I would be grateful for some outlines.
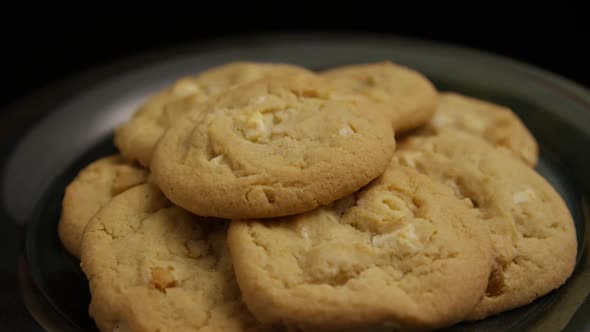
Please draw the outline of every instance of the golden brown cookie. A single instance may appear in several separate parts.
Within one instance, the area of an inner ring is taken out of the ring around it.
[[[467,200],[478,210],[478,216],[490,229],[495,258],[485,297],[468,318],[472,320],[480,319],[530,303],[535,299],[561,286],[572,273],[575,263],[577,247],[575,226],[568,209],[563,200],[547,181],[525,164],[495,148],[480,138],[460,132],[445,131],[437,136],[412,138],[405,142],[396,153],[395,159],[452,188],[457,197]]]
[[[396,134],[402,133],[420,126],[427,122],[436,110],[437,98],[436,90],[433,85],[424,75],[409,68],[386,61],[384,62],[345,66],[329,70],[322,73],[323,77],[340,88],[357,93],[381,105],[384,112],[391,121]]]
[[[81,265],[89,280],[92,298],[89,311],[101,331],[114,331],[118,329],[127,329],[133,331],[258,331],[265,330],[249,313],[240,299],[241,295],[232,270],[232,264],[226,242],[227,222],[207,222],[171,204],[158,189],[148,183],[131,189],[115,197],[92,218],[83,237]]]
[[[252,313],[262,322],[271,323],[281,322],[304,329],[327,329],[331,330],[373,328],[402,329],[435,329],[461,321],[483,297],[492,261],[489,234],[485,226],[476,218],[472,207],[455,197],[451,190],[406,167],[392,163],[384,174],[361,191],[329,206],[292,217],[265,221],[232,220],[228,235],[228,242],[234,263],[234,268],[244,299]]]
[[[506,150],[532,167],[536,165],[538,158],[538,146],[533,136],[521,121],[509,108],[481,100],[453,93],[440,93],[438,101],[438,108],[432,119],[421,129],[420,134],[434,135],[446,130],[457,130],[478,136],[495,146]]]
[[[168,198],[176,204],[198,215],[228,218],[265,218],[300,213],[331,202],[357,190],[381,174],[389,164],[395,145],[391,127],[372,103],[356,99],[333,99],[333,89],[314,75],[274,76],[236,87],[205,103],[198,103],[172,126],[161,139],[154,153],[151,167],[154,180]]]
[[[115,143],[123,155],[132,160],[136,160],[146,167],[149,165],[154,147],[165,131],[184,108],[169,106],[185,97],[190,96],[195,100],[203,101],[210,97],[218,94],[233,86],[258,79],[271,74],[292,74],[309,73],[306,69],[292,65],[275,63],[233,62],[210,69],[196,76],[179,79],[174,85],[150,97],[133,116],[130,120],[117,129],[115,135]]]
[[[115,155],[97,160],[85,167],[67,187],[62,204],[62,211],[58,227],[58,232],[60,239],[64,246],[73,256],[80,257],[79,251],[82,234],[88,222],[96,212],[116,195],[134,186],[145,183],[148,171],[126,160],[119,155]]]

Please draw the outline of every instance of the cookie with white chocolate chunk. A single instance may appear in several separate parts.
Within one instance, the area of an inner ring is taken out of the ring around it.
[[[130,188],[145,182],[148,176],[148,171],[118,155],[114,155],[94,161],[81,170],[73,181],[67,186],[62,204],[62,211],[58,227],[58,235],[65,248],[73,255],[79,258],[80,254],[80,244],[83,232],[91,217],[112,199],[116,195]]]
[[[249,309],[262,323],[282,323],[303,329],[336,330],[397,327],[402,330],[430,330],[450,325],[464,319],[479,301],[483,298],[492,262],[489,234],[482,222],[476,218],[474,209],[455,197],[451,190],[410,168],[392,163],[385,173],[361,191],[330,205],[300,215],[272,220],[234,220],[229,227],[228,241],[238,282]]]
[[[189,96],[194,100],[204,101],[210,97],[217,95],[234,86],[275,74],[293,75],[310,72],[303,68],[294,65],[278,63],[264,63],[239,61],[229,63],[209,69],[195,76],[190,76],[179,79],[171,86],[151,96],[127,122],[117,128],[115,135],[115,143],[123,155],[132,160],[136,160],[144,166],[149,167],[153,151],[157,143],[166,130],[186,109],[174,104]]]
[[[432,118],[417,134],[422,135],[435,135],[444,131],[459,131],[480,137],[496,147],[504,150],[513,155],[532,167],[536,165],[538,158],[538,145],[533,136],[514,112],[507,107],[455,93],[439,93],[437,110]]]
[[[457,196],[476,208],[479,218],[490,230],[495,260],[485,296],[468,318],[474,320],[483,318],[530,303],[535,299],[561,286],[571,274],[575,265],[577,247],[576,230],[570,213],[562,198],[548,182],[525,164],[499,150],[480,138],[457,131],[444,131],[438,135],[429,137],[413,137],[402,143],[394,158],[402,164],[409,166],[451,188]]]
[[[436,109],[437,101],[437,92],[430,80],[422,74],[411,69],[388,61],[350,65],[334,68],[320,73],[322,77],[332,84],[342,89],[365,97],[381,106],[383,114],[388,118],[396,134],[403,133],[416,128],[426,123],[432,116]]]
[[[131,189],[115,197],[92,218],[83,237],[81,266],[89,280],[92,297],[89,311],[101,331],[269,331],[252,317],[240,299],[240,291],[236,283],[226,242],[227,222],[208,222],[181,209],[169,202],[158,189],[148,183]]]
[[[241,85],[203,103],[187,104],[191,109],[164,134],[154,153],[151,166],[154,181],[168,198],[176,204],[198,215],[228,218],[265,218],[301,213],[332,202],[354,192],[381,174],[388,165],[395,147],[392,128],[374,103],[355,98],[340,98],[342,94],[315,75],[277,75]]]

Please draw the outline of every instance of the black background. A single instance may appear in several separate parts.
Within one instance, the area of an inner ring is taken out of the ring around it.
[[[113,16],[93,16],[90,8],[83,14],[68,12],[32,17],[30,13],[7,15],[1,24],[3,80],[0,98],[0,107],[34,90],[76,73],[129,56],[140,54],[154,50],[186,44],[197,44],[212,39],[222,39],[230,36],[293,31],[312,33],[321,31],[342,33],[365,32],[406,36],[457,44],[501,54],[545,69],[590,87],[589,53],[590,29],[581,7],[558,3],[542,11],[521,10],[483,3],[476,8],[462,8],[449,12],[433,9],[410,14],[393,6],[369,4],[337,10],[333,7],[284,2],[275,2],[275,4],[255,7],[247,3],[236,7],[230,3],[221,3],[219,8],[185,8],[177,4],[159,4],[165,9],[160,13],[148,15],[140,14]]]

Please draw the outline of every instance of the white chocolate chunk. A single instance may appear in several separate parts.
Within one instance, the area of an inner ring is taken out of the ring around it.
[[[181,80],[174,85],[173,90],[173,94],[179,97],[182,97],[187,96],[198,91],[199,87],[193,83],[187,80]]]
[[[448,115],[441,112],[436,112],[433,116],[430,123],[433,127],[438,128],[444,127],[451,124],[455,122],[455,121],[453,117]]]
[[[222,154],[208,160],[212,163],[216,165],[221,165],[223,163],[224,159],[224,155]]]
[[[472,115],[468,115],[463,118],[462,123],[462,127],[467,130],[474,133],[480,133],[484,132],[487,126],[485,119],[480,116]]]
[[[416,162],[415,164],[416,159],[422,156],[422,152],[416,151],[405,151],[405,152],[399,155],[397,161],[402,165],[414,168],[416,168]]]
[[[339,133],[340,136],[349,136],[353,134],[354,132],[352,128],[347,124],[344,125],[344,126],[340,128],[338,133]]]
[[[416,231],[414,224],[412,223],[405,226],[393,232],[384,234],[377,235],[372,237],[371,242],[374,246],[379,247],[388,246],[392,244],[396,244],[403,248],[412,252],[416,252],[422,250],[423,246],[420,242],[418,237]]]
[[[245,138],[254,142],[261,141],[269,136],[271,126],[272,118],[272,114],[263,114],[259,112],[255,112],[249,116],[246,120],[242,120],[244,128],[245,129],[244,134]]]
[[[267,98],[265,97],[267,96],[259,96],[255,99],[254,103],[257,104],[261,104],[265,102]]]
[[[522,191],[517,192],[513,194],[513,202],[516,204],[520,204],[526,202],[530,200],[536,200],[536,196],[535,192],[531,189],[529,188]]]
[[[309,235],[306,228],[305,227],[301,227],[299,230],[299,235],[304,239],[308,239],[309,237]]]

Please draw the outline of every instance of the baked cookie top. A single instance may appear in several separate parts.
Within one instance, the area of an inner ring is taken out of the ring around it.
[[[384,114],[388,117],[393,126],[395,133],[399,134],[418,127],[427,122],[436,110],[437,98],[436,90],[433,85],[424,75],[409,68],[392,63],[388,61],[383,62],[344,66],[322,72],[323,77],[340,88],[357,93],[372,100],[382,106]]]
[[[80,257],[80,244],[83,232],[87,224],[93,215],[116,195],[134,186],[145,183],[148,172],[144,169],[118,155],[103,158],[93,162],[80,171],[71,183],[67,186],[62,203],[62,212],[58,226],[58,235],[66,250],[76,257]]]
[[[184,109],[168,105],[188,96],[201,101],[218,94],[233,86],[258,79],[276,73],[288,74],[309,73],[306,69],[292,65],[277,63],[232,62],[227,64],[207,70],[196,76],[179,79],[171,86],[151,96],[128,121],[118,128],[115,133],[115,143],[123,155],[132,160],[136,160],[146,167],[149,165],[154,147],[165,131],[178,116],[178,112]]]
[[[471,202],[478,212],[478,218],[489,226],[495,257],[495,262],[489,280],[485,297],[468,319],[479,319],[526,304],[562,285],[573,271],[577,252],[576,233],[572,218],[567,207],[560,196],[544,178],[518,160],[498,150],[480,138],[460,132],[444,131],[439,136],[410,138],[401,145],[394,158],[404,165],[413,167],[422,173],[452,188],[456,196]]]
[[[421,134],[436,134],[446,130],[458,130],[478,136],[499,148],[506,150],[532,167],[536,165],[538,158],[538,146],[533,136],[519,118],[509,108],[481,100],[454,93],[440,93],[438,100],[438,108],[432,119],[421,130]]]
[[[81,265],[89,280],[92,297],[90,307],[90,313],[102,331],[132,330],[137,331],[256,331],[264,330],[249,313],[240,299],[240,292],[233,273],[232,264],[226,244],[227,222],[207,222],[171,204],[158,189],[148,183],[131,189],[115,197],[92,218],[83,237]]]
[[[450,325],[463,319],[483,297],[492,262],[489,235],[485,226],[476,218],[473,210],[463,201],[456,198],[450,190],[409,168],[392,163],[385,173],[361,191],[327,206],[303,214],[270,221],[242,220],[231,221],[227,240],[234,262],[234,270],[248,308],[262,323],[282,322],[305,329],[337,329],[380,327],[406,329],[433,329]]]
[[[334,90],[315,75],[284,76],[278,75],[238,86],[204,103],[197,103],[165,133],[155,150],[151,166],[154,179],[166,196],[176,204],[198,215],[228,218],[264,218],[300,213],[343,197],[357,190],[381,174],[388,165],[395,147],[392,129],[373,103],[354,98],[334,97]]]

